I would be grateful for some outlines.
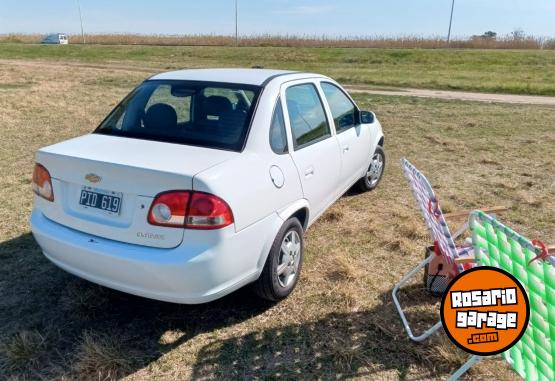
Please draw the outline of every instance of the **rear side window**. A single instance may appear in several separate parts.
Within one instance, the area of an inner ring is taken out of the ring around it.
[[[282,107],[280,98],[278,99],[275,108],[270,128],[270,144],[273,151],[277,154],[285,154],[288,150],[286,132],[283,113]]]
[[[185,144],[211,148],[239,151],[243,148],[261,87],[247,85],[190,81],[167,81],[153,80],[144,82],[126,97],[95,131],[97,133],[143,139]]]
[[[315,86],[312,84],[302,84],[289,87],[286,91],[286,101],[294,144],[296,149],[298,149],[331,136],[330,130],[321,101]]]
[[[327,82],[322,82],[321,87],[327,100],[334,119],[335,128],[337,132],[344,131],[356,125],[356,107],[348,97],[336,86]]]

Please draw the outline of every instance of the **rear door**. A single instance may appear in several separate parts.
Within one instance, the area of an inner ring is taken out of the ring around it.
[[[330,82],[322,81],[320,85],[325,97],[329,112],[333,121],[338,142],[340,146],[342,158],[341,181],[342,188],[345,189],[361,178],[370,159],[370,134],[367,126],[361,125],[357,120],[357,108],[351,99],[345,94],[343,90],[336,85]]]
[[[293,82],[282,88],[281,99],[285,99],[284,106],[287,115],[286,122],[291,132],[293,145],[291,153],[300,177],[304,196],[309,202],[311,210],[311,220],[321,214],[339,195],[339,183],[341,167],[341,153],[328,120],[318,91],[315,83],[303,81]]]

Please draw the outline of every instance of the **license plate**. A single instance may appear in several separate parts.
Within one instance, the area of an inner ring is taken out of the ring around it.
[[[98,209],[111,214],[119,214],[120,212],[122,197],[122,193],[118,192],[106,191],[88,187],[82,188],[80,197],[79,204],[85,207]]]

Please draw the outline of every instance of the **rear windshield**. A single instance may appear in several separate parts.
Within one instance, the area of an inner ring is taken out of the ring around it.
[[[95,133],[184,144],[219,149],[241,151],[245,142],[254,110],[261,87],[244,85],[204,82],[151,80],[143,83],[129,94],[109,115],[95,131]]]

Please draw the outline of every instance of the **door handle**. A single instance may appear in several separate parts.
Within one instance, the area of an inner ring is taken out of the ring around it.
[[[314,175],[314,168],[312,167],[308,167],[310,168],[305,169],[305,177],[308,177]]]
[[[349,146],[343,146],[343,153],[345,153],[349,151]]]

